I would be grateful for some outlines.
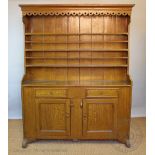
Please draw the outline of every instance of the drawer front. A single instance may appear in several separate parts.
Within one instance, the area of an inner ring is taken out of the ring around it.
[[[96,89],[87,89],[86,92],[86,97],[90,97],[88,98],[95,97],[118,97],[118,89],[105,89],[100,88]]]
[[[36,89],[35,94],[36,97],[57,97],[66,98],[67,96],[67,89],[52,89],[48,88],[50,89]]]

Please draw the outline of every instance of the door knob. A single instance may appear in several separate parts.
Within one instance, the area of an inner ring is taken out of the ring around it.
[[[83,105],[83,102],[81,101],[80,106],[82,109]]]

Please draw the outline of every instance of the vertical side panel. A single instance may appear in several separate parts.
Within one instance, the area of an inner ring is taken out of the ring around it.
[[[118,138],[119,140],[124,141],[129,138],[130,127],[131,111],[131,87],[125,87],[120,89],[120,95],[118,107],[118,121],[117,125]]]
[[[23,87],[22,90],[22,98],[23,104],[22,102],[23,106],[23,118],[24,134],[24,138],[35,138],[36,136],[36,127],[35,112],[35,106],[34,102],[33,89],[30,87]]]

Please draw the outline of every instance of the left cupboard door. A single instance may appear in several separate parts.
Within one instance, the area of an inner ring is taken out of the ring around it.
[[[37,133],[37,137],[40,138],[46,138],[44,137],[51,138],[56,138],[60,136],[69,136],[70,134],[70,100],[68,99],[37,99],[35,100],[36,114],[36,119]]]

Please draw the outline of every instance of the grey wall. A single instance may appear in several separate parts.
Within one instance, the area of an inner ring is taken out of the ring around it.
[[[128,3],[133,3],[137,5],[133,8],[130,31],[131,29],[130,38],[130,74],[133,81],[132,115],[133,116],[145,116],[145,109],[146,97],[145,93],[146,89],[145,80],[146,82],[145,73],[146,75],[145,66],[145,45],[146,47],[145,39],[146,27],[145,4],[145,0],[80,0],[76,1],[70,0],[54,0],[9,0],[9,24],[8,28],[9,34],[8,39],[9,37],[9,47],[8,45],[9,53],[9,64],[8,68],[9,74],[9,82],[8,80],[9,88],[9,92],[8,96],[9,100],[9,119],[18,118],[22,118],[21,105],[21,80],[24,73],[24,43],[22,19],[20,8],[19,9],[18,4],[35,3],[45,3],[49,4],[56,3],[71,3],[69,4],[76,3],[96,3],[100,4],[113,3],[119,4]]]

